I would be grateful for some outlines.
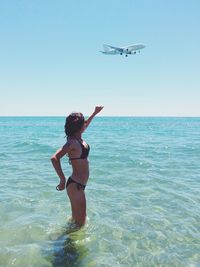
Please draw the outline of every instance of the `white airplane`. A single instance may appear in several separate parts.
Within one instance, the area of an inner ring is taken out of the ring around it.
[[[146,47],[145,46],[144,44],[134,44],[129,46],[121,47],[116,47],[109,45],[104,44],[103,46],[104,50],[105,51],[99,51],[102,53],[106,55],[115,55],[119,54],[121,55],[125,54],[126,58],[128,55],[135,54],[136,54],[138,50],[138,53],[140,53],[140,50]]]

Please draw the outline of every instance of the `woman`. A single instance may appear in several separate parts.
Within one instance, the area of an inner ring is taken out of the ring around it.
[[[89,163],[88,158],[90,146],[82,139],[82,134],[89,125],[94,117],[96,115],[104,108],[101,106],[96,106],[95,110],[91,116],[85,121],[84,116],[80,113],[71,113],[66,119],[65,127],[65,131],[67,138],[67,143],[54,154],[51,158],[52,163],[60,179],[60,182],[56,189],[62,191],[66,186],[67,193],[71,203],[72,214],[72,218],[76,225],[80,227],[84,225],[86,220],[86,200],[84,191],[89,177]],[[62,169],[60,160],[64,155],[68,155],[70,164],[72,165],[72,174],[68,179],[66,184],[66,179]]]

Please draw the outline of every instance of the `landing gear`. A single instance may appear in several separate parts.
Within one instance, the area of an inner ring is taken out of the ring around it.
[[[125,56],[128,57],[127,53]]]

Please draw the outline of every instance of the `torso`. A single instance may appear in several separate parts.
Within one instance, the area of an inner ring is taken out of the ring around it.
[[[84,149],[84,148],[88,148],[88,146],[85,141],[78,139],[80,140],[78,140],[74,138],[69,138],[68,142],[69,142],[71,148],[69,154],[68,152],[69,161],[71,162],[72,168],[72,173],[71,178],[76,181],[82,184],[86,185],[87,181],[89,177],[89,162],[88,158],[83,155],[84,154],[86,154],[85,151],[82,153]],[[84,158],[80,158],[81,156],[82,155],[84,156]]]

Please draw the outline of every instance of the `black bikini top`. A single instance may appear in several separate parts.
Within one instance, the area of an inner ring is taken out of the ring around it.
[[[87,143],[87,147],[84,146],[81,141],[77,138],[76,139],[79,143],[81,146],[82,152],[80,156],[80,157],[73,158],[69,158],[70,162],[72,160],[82,159],[86,159],[88,157],[90,149],[90,147]]]

